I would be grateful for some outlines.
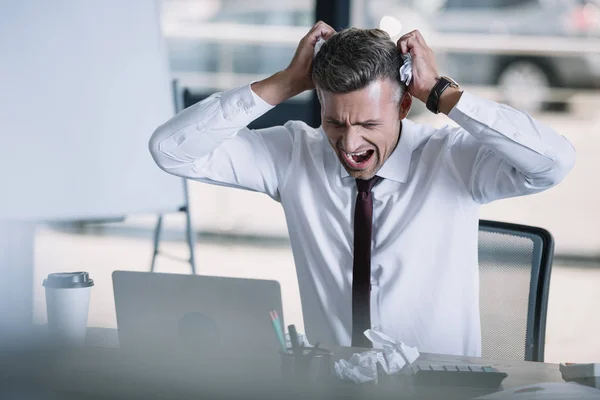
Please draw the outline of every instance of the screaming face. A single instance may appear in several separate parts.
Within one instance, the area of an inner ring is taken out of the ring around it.
[[[365,88],[348,93],[336,94],[321,90],[319,92],[323,130],[342,164],[350,176],[359,179],[369,179],[374,176],[394,150],[398,142],[401,128],[401,120],[405,118],[412,103],[412,97],[407,93],[400,97],[398,84],[387,79],[375,81]]]

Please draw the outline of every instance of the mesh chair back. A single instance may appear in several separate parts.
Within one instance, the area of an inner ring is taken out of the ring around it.
[[[479,247],[480,303],[482,338],[482,354],[483,358],[515,360],[543,361],[547,302],[553,251],[553,240],[549,232],[540,228],[490,221],[481,220],[479,227]]]

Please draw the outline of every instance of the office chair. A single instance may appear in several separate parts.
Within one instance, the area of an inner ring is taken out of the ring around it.
[[[544,361],[544,354],[546,316],[551,269],[554,250],[554,242],[550,233],[543,229],[529,226],[493,221],[479,220],[479,241],[480,305],[482,336],[482,358],[536,361]]]

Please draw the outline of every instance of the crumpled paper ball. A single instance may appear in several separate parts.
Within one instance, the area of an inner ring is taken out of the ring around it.
[[[402,342],[394,340],[381,332],[376,331],[369,329],[364,332],[365,336],[375,345],[380,345],[383,351],[376,351],[372,350],[361,353],[356,353],[348,360],[339,360],[334,363],[334,368],[336,376],[341,379],[352,381],[355,383],[378,382],[378,371],[377,364],[381,365],[381,369],[388,375],[393,375],[398,373],[406,366],[411,364],[418,358],[420,354],[416,348],[407,345]]]
[[[400,68],[399,73],[400,71],[400,77],[402,82],[407,86],[409,85],[412,79],[412,57],[409,52],[406,54],[402,54],[403,64]]]

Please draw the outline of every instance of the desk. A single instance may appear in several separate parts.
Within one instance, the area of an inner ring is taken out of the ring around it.
[[[503,382],[503,386],[507,388],[542,382],[564,382],[560,373],[558,364],[522,361],[490,360],[473,357],[457,356],[423,353],[415,363],[424,365],[431,364],[439,365],[460,364],[471,364],[494,367],[501,371],[508,373],[508,377]],[[118,349],[118,331],[115,329],[97,328],[88,328],[87,346]],[[348,359],[356,352],[362,352],[364,349],[336,346],[323,346],[333,351],[336,359],[344,358]]]
[[[508,377],[503,381],[503,387],[507,388],[543,382],[563,382],[559,369],[557,364],[520,361],[488,360],[474,357],[454,356],[423,353],[415,363],[424,365],[433,364],[438,365],[451,364],[464,364],[487,365],[494,367],[501,371],[508,373]],[[95,357],[98,356],[106,361],[109,354],[106,350],[118,352],[118,337],[116,329],[88,328],[87,345],[95,350]],[[393,387],[389,392],[384,391],[382,396],[375,396],[369,392],[368,396],[361,386],[350,383],[343,383],[339,390],[347,395],[351,394],[355,397],[361,397],[363,393],[365,398],[379,398],[398,397],[398,395],[393,396]],[[363,349],[335,346],[323,346],[332,350],[336,359],[348,358],[355,352],[365,351]],[[468,398],[470,397],[453,396],[443,392],[438,398]],[[83,367],[72,365],[75,370]]]
[[[186,398],[229,399],[332,399],[431,399],[470,399],[483,393],[470,389],[462,392],[440,388],[428,388],[427,395],[413,393],[393,379],[377,384],[356,384],[333,379],[325,385],[292,385],[283,382],[274,370],[279,372],[279,365],[271,365],[263,369],[258,365],[244,365],[238,362],[225,365],[216,365],[207,359],[196,355],[182,359],[168,359],[147,355],[131,354],[118,348],[117,330],[111,329],[88,328],[88,346],[77,350],[61,351],[43,346],[39,341],[30,341],[21,346],[2,349],[0,356],[0,398],[61,399],[111,400],[116,399],[126,399],[130,400],[160,398],[165,400]],[[465,364],[490,365],[509,374],[502,385],[506,388],[542,382],[562,382],[558,366],[553,364],[513,361],[486,360],[478,358],[422,354],[416,363],[423,364]],[[334,354],[335,358],[347,358],[363,349],[334,346],[327,346]]]

